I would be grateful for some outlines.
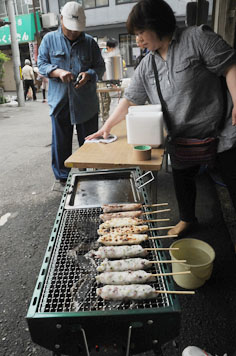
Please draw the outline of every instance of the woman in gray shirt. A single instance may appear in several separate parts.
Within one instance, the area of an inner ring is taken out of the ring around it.
[[[217,158],[221,173],[230,193],[233,204],[236,210],[236,58],[235,51],[218,35],[205,25],[183,28],[176,28],[176,21],[172,8],[163,0],[141,0],[133,8],[127,20],[127,27],[129,32],[139,36],[143,44],[149,51],[136,70],[129,86],[125,93],[124,97],[103,127],[97,133],[87,138],[93,138],[100,135],[107,136],[113,126],[122,120],[128,111],[130,105],[144,105],[147,99],[151,104],[159,104],[160,102],[157,92],[152,63],[153,54],[158,72],[161,91],[170,115],[171,137],[197,138],[201,139],[215,135],[224,114],[225,117],[219,136],[218,153]],[[175,190],[180,214],[180,221],[174,228],[170,230],[169,234],[180,234],[190,227],[196,220],[195,211],[196,190],[195,177],[201,167],[197,165],[187,167],[176,162],[170,151]],[[227,113],[224,113],[224,106],[223,93],[220,76],[225,76],[228,89],[227,98]]]

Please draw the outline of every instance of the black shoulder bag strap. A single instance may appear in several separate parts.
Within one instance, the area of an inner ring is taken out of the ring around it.
[[[169,112],[166,104],[163,98],[162,93],[160,87],[158,73],[155,61],[155,58],[153,54],[152,57],[152,64],[155,77],[155,79],[158,95],[161,103],[162,109],[163,114],[167,128],[170,135],[171,129],[171,125]]]

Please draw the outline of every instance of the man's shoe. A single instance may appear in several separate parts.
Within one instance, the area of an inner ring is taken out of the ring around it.
[[[172,228],[168,231],[168,235],[178,235],[178,236],[188,231],[189,229],[189,228],[194,224],[190,222],[186,222],[181,220],[180,221],[176,226]]]
[[[64,186],[66,185],[67,179],[65,178],[61,178],[63,179],[59,179],[60,184]]]

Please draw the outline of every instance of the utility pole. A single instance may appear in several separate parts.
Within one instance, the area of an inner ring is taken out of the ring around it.
[[[40,38],[38,28],[36,13],[35,6],[35,0],[32,0],[33,9],[34,17],[35,26],[36,34],[37,47],[39,48],[40,44]]]
[[[18,106],[22,107],[25,106],[24,94],[23,89],[23,84],[21,79],[20,68],[21,66],[20,59],[19,44],[18,46],[16,27],[15,15],[14,11],[13,0],[6,0],[6,5],[8,17],[10,22],[11,44],[12,54],[13,60],[14,76],[16,85],[18,104]]]

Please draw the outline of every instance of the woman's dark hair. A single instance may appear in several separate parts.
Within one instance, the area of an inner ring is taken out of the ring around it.
[[[174,31],[176,26],[176,21],[173,10],[171,8],[164,0],[140,0],[132,9],[128,17],[126,24],[127,29],[130,34],[134,34],[135,31],[146,30],[153,30],[161,40],[163,36],[171,35]]]
[[[112,38],[108,39],[108,40],[106,44],[107,47],[111,48],[115,48],[118,44],[117,40],[113,38]]]

